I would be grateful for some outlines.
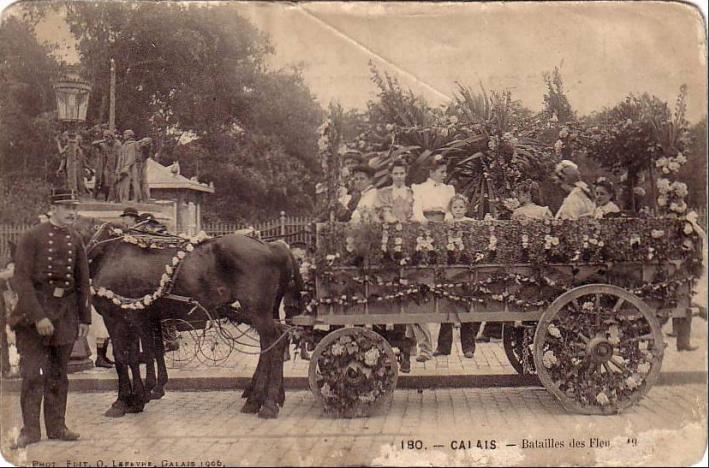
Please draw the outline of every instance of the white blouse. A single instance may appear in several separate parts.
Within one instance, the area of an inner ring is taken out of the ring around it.
[[[556,215],[556,219],[562,219],[575,220],[584,217],[592,217],[596,207],[594,203],[581,186],[578,185],[572,190],[564,200]]]
[[[423,213],[430,211],[437,211],[445,213],[445,219],[451,219],[451,214],[449,213],[448,206],[451,199],[455,194],[455,188],[451,185],[436,182],[431,179],[427,179],[424,183],[412,185],[412,189],[414,198],[413,211],[413,220],[421,222],[427,221]]]
[[[376,216],[375,211],[377,196],[377,189],[372,186],[370,186],[363,191],[360,199],[351,217],[351,222],[359,223],[366,212],[370,215],[372,221],[376,221]]]

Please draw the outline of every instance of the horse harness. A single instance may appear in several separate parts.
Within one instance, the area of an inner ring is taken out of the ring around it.
[[[191,297],[179,295],[172,293],[175,282],[174,280],[169,283],[165,293],[160,297],[162,298],[193,306],[187,314],[191,315],[195,310],[199,309],[203,311],[210,321],[215,321],[212,314],[198,301]],[[106,239],[100,240],[100,236],[107,227],[111,226],[111,223],[106,222],[99,226],[92,236],[87,244],[86,249],[87,256],[91,262],[90,255],[93,250],[100,245],[119,241],[123,241],[131,234],[115,235]],[[279,325],[285,326],[285,330],[273,343],[263,350],[256,352],[250,352],[242,350],[237,350],[241,353],[251,355],[258,355],[267,353],[272,349],[288,335],[291,335],[297,327],[292,325],[278,323]],[[170,234],[162,234],[144,233],[142,237],[150,237],[154,240],[167,241],[184,241],[184,238]],[[236,338],[230,337],[237,344],[249,347],[257,347],[257,345],[239,342],[238,338],[245,335],[248,331],[247,329]],[[181,269],[183,263],[181,262],[176,266],[173,278],[176,279]],[[265,241],[251,236],[247,236],[261,243],[265,243]],[[220,330],[221,330],[221,323],[216,321]],[[236,308],[233,302],[229,307]]]

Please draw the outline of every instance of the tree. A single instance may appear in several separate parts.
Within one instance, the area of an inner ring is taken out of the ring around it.
[[[136,5],[77,2],[68,5],[68,21],[78,42],[83,66],[93,82],[96,96],[91,105],[90,118],[99,123],[107,120],[109,57],[117,61],[117,124],[122,128],[131,128],[140,135],[152,135],[157,141],[162,162],[179,160],[184,174],[215,183],[216,194],[207,198],[205,211],[209,216],[227,221],[256,220],[277,215],[282,208],[292,214],[305,214],[313,204],[314,180],[319,170],[316,158],[316,130],[322,119],[322,111],[304,82],[299,69],[268,70],[265,57],[273,51],[268,37],[238,14],[238,6],[221,4],[217,7],[182,3],[140,3]],[[181,135],[190,135],[193,142],[183,146]]]
[[[576,118],[571,106],[565,93],[561,74],[558,67],[555,67],[552,73],[547,72],[542,75],[545,82],[547,89],[543,99],[543,114],[548,118],[556,118],[558,122],[565,123],[573,120]]]
[[[0,120],[2,127],[0,134],[0,183],[3,187],[0,206],[0,219],[10,221],[28,221],[34,218],[44,203],[38,203],[37,197],[29,194],[25,188],[30,187],[43,201],[56,161],[51,155],[56,154],[56,145],[53,139],[55,130],[51,112],[54,107],[54,92],[52,86],[60,74],[61,64],[53,57],[51,48],[37,42],[32,25],[15,16],[6,15],[0,26],[0,85],[3,91],[0,95]]]

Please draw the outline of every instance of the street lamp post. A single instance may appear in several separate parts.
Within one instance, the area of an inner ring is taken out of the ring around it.
[[[91,86],[76,74],[68,74],[64,79],[54,85],[57,105],[57,119],[63,124],[64,128],[76,134],[86,119]],[[91,353],[87,338],[83,337],[77,339],[74,344],[69,365],[69,373],[92,368],[94,365],[90,358]],[[76,177],[82,177],[81,172],[77,172]],[[67,167],[67,172],[71,169]]]

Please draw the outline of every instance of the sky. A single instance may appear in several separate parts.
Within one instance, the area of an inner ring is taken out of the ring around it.
[[[275,68],[301,64],[305,80],[321,105],[336,100],[346,107],[364,108],[377,91],[370,79],[369,62],[397,76],[403,84],[425,97],[430,104],[436,105],[448,102],[459,81],[478,90],[480,82],[488,90],[510,89],[514,97],[533,110],[540,110],[545,89],[542,74],[560,66],[571,105],[582,115],[613,105],[630,93],[652,93],[672,104],[682,84],[689,85],[688,119],[695,122],[707,113],[707,53],[702,15],[694,9],[684,4],[667,2],[445,3],[321,3],[244,3],[239,5],[238,12],[270,35],[275,51],[269,63]],[[60,44],[64,55],[69,61],[78,60],[71,36],[60,12],[38,24],[37,33],[40,39]],[[209,3],[211,8],[220,8],[219,3]]]

